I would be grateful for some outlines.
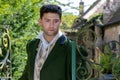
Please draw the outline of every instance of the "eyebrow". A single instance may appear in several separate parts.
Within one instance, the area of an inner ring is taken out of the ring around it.
[[[59,20],[60,20],[60,18],[54,18],[52,19]],[[49,18],[44,18],[45,20],[49,20]]]

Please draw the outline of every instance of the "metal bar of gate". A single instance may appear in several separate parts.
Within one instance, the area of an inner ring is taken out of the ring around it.
[[[72,41],[72,66],[71,64],[72,68],[72,80],[76,80],[76,48],[75,43],[76,42]]]

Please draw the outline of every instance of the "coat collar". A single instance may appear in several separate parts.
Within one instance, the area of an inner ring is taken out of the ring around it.
[[[66,42],[67,38],[65,35],[62,35],[57,41],[58,44],[64,44]]]

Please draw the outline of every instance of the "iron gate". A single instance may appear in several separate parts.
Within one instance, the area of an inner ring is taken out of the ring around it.
[[[0,80],[11,80],[12,74],[12,70],[11,57],[11,44],[9,34],[9,27],[4,28],[4,26],[0,26]]]

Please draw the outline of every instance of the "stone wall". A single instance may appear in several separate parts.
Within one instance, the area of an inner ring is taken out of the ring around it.
[[[113,40],[120,41],[119,39],[120,35],[120,23],[115,24],[109,25],[104,28],[104,43],[106,43]]]

